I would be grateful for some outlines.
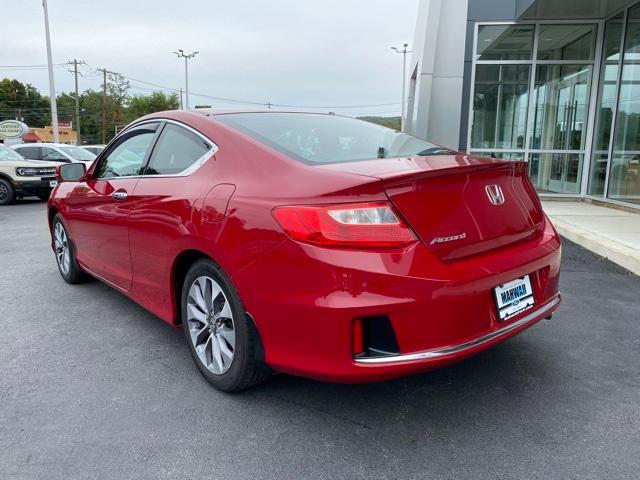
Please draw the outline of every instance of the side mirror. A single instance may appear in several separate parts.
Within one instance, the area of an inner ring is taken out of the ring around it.
[[[80,162],[78,163],[69,163],[61,165],[56,167],[56,178],[59,183],[64,182],[75,181],[79,181],[85,176],[86,172],[86,167],[84,163]]]

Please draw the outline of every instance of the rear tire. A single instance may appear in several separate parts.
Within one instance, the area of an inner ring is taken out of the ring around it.
[[[0,205],[8,205],[12,204],[15,200],[15,191],[13,187],[9,181],[3,178],[0,178]]]
[[[75,251],[73,243],[70,238],[67,229],[58,213],[54,218],[52,223],[52,227],[54,246],[54,252],[56,256],[56,260],[60,274],[65,281],[70,284],[76,284],[81,283],[87,280],[88,276],[79,266],[75,257]]]
[[[182,287],[181,304],[182,324],[186,342],[194,361],[200,372],[216,389],[226,392],[236,392],[252,387],[269,377],[271,372],[258,358],[259,340],[250,319],[246,313],[235,287],[218,266],[210,260],[200,260],[195,262],[188,272]]]

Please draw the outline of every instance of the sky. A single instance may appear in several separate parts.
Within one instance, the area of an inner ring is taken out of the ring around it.
[[[179,2],[166,0],[48,0],[54,65],[76,59],[87,62],[81,69],[80,90],[99,89],[101,78],[95,69],[104,68],[125,75],[130,81],[132,94],[142,94],[161,89],[148,83],[160,85],[167,91],[184,87],[184,61],[171,53],[178,49],[200,52],[189,64],[190,90],[198,94],[262,103],[327,107],[313,109],[353,115],[394,115],[400,112],[402,77],[402,55],[393,52],[390,47],[412,42],[419,0],[183,0]],[[48,95],[48,82],[42,0],[3,1],[0,58],[0,78],[8,77],[32,84]],[[58,65],[55,70],[56,92],[70,91],[75,87],[68,65]],[[191,105],[202,104],[224,107],[235,104],[192,94]],[[38,67],[17,68],[26,65]]]

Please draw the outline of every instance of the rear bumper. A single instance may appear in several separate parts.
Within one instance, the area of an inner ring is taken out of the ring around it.
[[[457,345],[416,353],[392,355],[379,357],[363,358],[355,358],[356,364],[372,364],[376,365],[393,364],[403,362],[416,362],[444,358],[471,353],[478,348],[486,348],[491,345],[501,341],[518,332],[534,324],[538,321],[549,316],[557,309],[561,302],[561,298],[559,294],[548,302],[532,312],[527,314],[518,320],[510,323],[489,333]]]
[[[560,240],[548,221],[543,234],[537,239],[484,254],[449,262],[441,262],[419,243],[401,252],[361,252],[321,249],[288,241],[244,269],[234,279],[245,306],[255,320],[263,343],[266,363],[276,370],[322,380],[345,382],[379,381],[426,371],[459,361],[513,336],[551,314],[561,304],[558,290],[561,250]],[[390,356],[354,358],[352,347],[353,322],[357,319],[382,316],[389,318],[400,352]],[[493,287],[530,274],[534,290],[535,306],[505,322],[499,320],[493,296]]]

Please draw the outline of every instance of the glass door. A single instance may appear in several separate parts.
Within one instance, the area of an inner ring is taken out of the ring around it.
[[[558,84],[557,108],[555,112],[555,120],[552,124],[554,129],[552,140],[553,148],[566,151],[577,150],[581,149],[583,129],[586,123],[586,113],[588,87],[584,75],[578,74],[570,76]],[[581,176],[581,156],[571,153],[558,153],[551,156],[551,171],[547,189],[552,192],[573,193],[579,193]]]
[[[575,194],[580,192],[583,152],[587,128],[590,87],[591,65],[552,65],[538,65],[535,88],[536,108],[533,117],[530,163],[531,177],[539,191],[552,193]]]

